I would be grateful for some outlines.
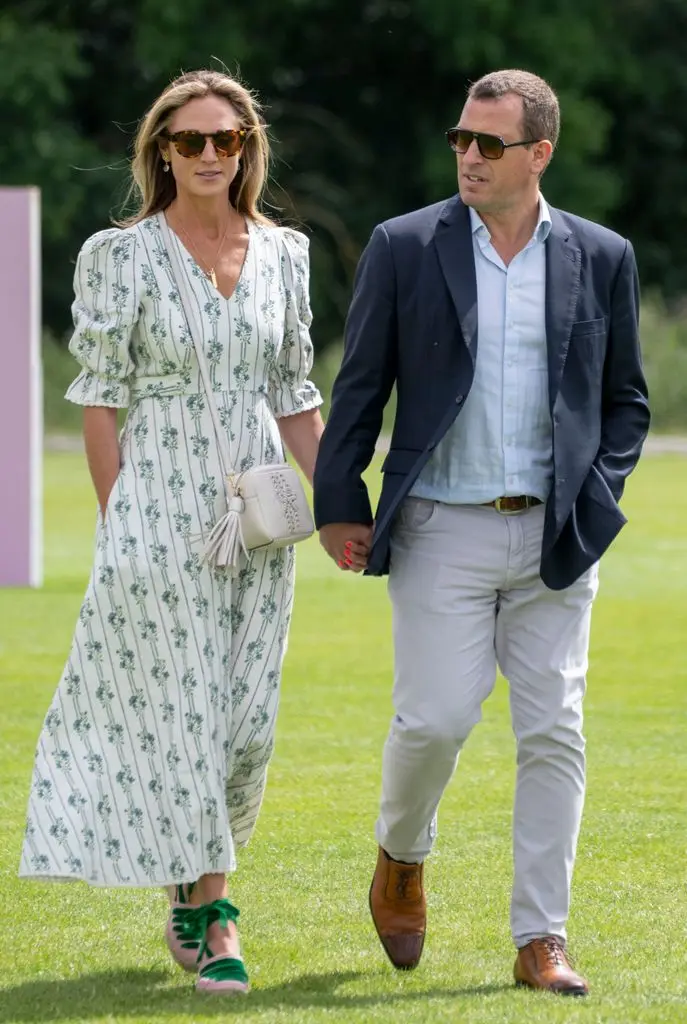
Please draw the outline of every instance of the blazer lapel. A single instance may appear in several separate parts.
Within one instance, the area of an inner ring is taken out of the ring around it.
[[[570,340],[580,286],[581,252],[571,239],[571,234],[557,210],[550,208],[552,227],[546,242],[546,328],[549,380],[549,391],[550,409],[553,409],[559,390]]]
[[[463,337],[474,364],[477,351],[477,290],[471,227],[468,208],[461,202],[459,197],[455,197],[447,202],[438,222],[434,238],[441,268],[456,309]]]

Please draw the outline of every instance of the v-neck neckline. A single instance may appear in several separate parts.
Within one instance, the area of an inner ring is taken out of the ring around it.
[[[166,219],[164,211],[160,211],[157,216],[164,218],[168,229],[181,251],[199,271],[208,288],[227,303],[232,301],[243,278],[247,265],[252,243],[252,228],[250,218],[244,217],[248,241],[239,274],[231,294],[227,297],[213,283],[211,279],[190,250],[186,246],[183,241]]]

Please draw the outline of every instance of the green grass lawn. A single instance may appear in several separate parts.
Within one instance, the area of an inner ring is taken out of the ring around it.
[[[379,788],[380,754],[390,714],[390,621],[384,582],[341,574],[311,541],[300,547],[296,609],[285,673],[277,749],[258,830],[231,882],[231,895],[241,908],[244,954],[255,990],[242,1002],[194,994],[189,978],[171,964],[161,938],[167,900],[161,891],[95,891],[82,886],[19,883],[15,878],[33,750],[39,729],[65,658],[89,569],[96,507],[81,455],[54,454],[46,460],[46,586],[40,591],[0,591],[0,898],[5,921],[0,957],[0,1022],[203,1022],[239,1016],[249,1022],[529,1022],[687,1024],[687,671],[684,652],[687,633],[687,459],[678,457],[647,458],[629,484],[625,507],[631,522],[603,563],[601,590],[595,613],[587,709],[589,788],[570,919],[571,949],[593,989],[588,1001],[572,1001],[512,989],[513,952],[509,935],[510,831],[514,752],[503,681],[487,704],[484,724],[471,737],[441,809],[439,842],[428,867],[429,931],[422,965],[412,974],[396,974],[387,963],[367,914],[367,892],[376,851],[372,832]]]

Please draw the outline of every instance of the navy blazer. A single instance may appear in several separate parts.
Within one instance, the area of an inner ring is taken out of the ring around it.
[[[384,475],[367,572],[376,576],[388,572],[390,527],[401,503],[436,446],[461,411],[472,384],[477,353],[477,289],[469,209],[456,197],[377,225],[360,260],[346,326],[344,358],[333,388],[331,411],[321,443],[314,479],[315,518],[318,528],[330,523],[373,523],[373,516],[362,474],[371,461],[382,424],[382,413],[396,385],[397,407],[390,449],[382,467]],[[626,479],[636,465],[649,425],[649,411],[638,336],[639,290],[632,244],[605,227],[551,208],[552,227],[546,242],[546,324],[550,407],[553,427],[553,481],[546,507],[540,573],[547,587],[563,590],[600,558],[627,520],[618,506]]]

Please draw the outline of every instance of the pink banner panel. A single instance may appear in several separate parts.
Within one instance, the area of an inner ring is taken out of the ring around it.
[[[40,334],[40,194],[36,188],[0,188],[0,236],[4,240],[0,250],[0,353],[2,360],[2,400],[0,406],[0,586],[40,586],[42,582],[42,449],[43,445],[42,382]]]

